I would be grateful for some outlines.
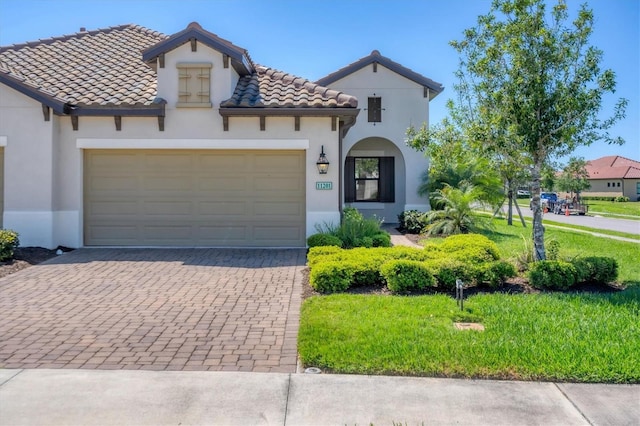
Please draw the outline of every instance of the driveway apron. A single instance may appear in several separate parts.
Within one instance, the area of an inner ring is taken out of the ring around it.
[[[60,368],[241,371],[272,372],[296,372],[297,342],[305,251],[298,249],[96,249],[77,250],[0,279],[0,368]]]

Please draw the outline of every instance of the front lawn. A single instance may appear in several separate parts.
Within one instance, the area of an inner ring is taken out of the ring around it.
[[[450,293],[415,296],[344,294],[311,297],[303,303],[299,337],[299,352],[303,364],[336,373],[416,375],[421,376],[620,383],[640,383],[640,279],[639,244],[615,240],[548,227],[544,241],[558,240],[560,258],[572,258],[578,256],[608,256],[617,260],[619,267],[619,282],[628,287],[624,292],[602,286],[600,293],[554,292],[531,294],[512,294],[498,293],[476,294],[465,299],[465,311],[460,311]],[[483,233],[498,245],[504,259],[515,260],[531,243],[531,227],[506,226],[505,220],[495,220],[496,229]],[[484,325],[486,331],[456,330],[453,322],[478,322]]]
[[[481,294],[470,297],[465,303],[465,312],[461,314],[453,298],[447,295],[437,295],[410,297],[342,294],[312,297],[303,304],[299,338],[299,352],[303,364],[338,373],[420,375],[443,377],[466,377],[504,379],[626,383],[640,383],[640,288],[634,288],[618,293],[582,294],[550,293],[546,294]],[[485,332],[454,329],[453,321],[479,321],[485,326]]]

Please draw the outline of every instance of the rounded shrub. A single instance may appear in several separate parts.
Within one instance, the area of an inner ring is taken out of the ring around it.
[[[475,262],[491,261],[500,259],[500,253],[497,245],[486,237],[478,234],[460,234],[447,237],[439,246],[442,252],[454,254],[455,252],[457,258],[464,259]]]
[[[386,263],[380,268],[382,277],[386,280],[388,289],[394,293],[406,293],[412,290],[421,290],[435,285],[435,280],[428,268],[423,262],[408,260],[393,260]]]
[[[354,271],[354,267],[351,263],[341,262],[324,262],[316,265],[311,269],[309,281],[312,287],[320,293],[332,293],[345,291],[349,288],[353,280]]]
[[[528,273],[529,283],[534,287],[540,289],[561,290],[565,290],[576,284],[576,268],[570,263],[562,261],[545,260],[533,263],[530,267]]]
[[[331,246],[342,247],[342,241],[337,237],[333,235],[322,233],[314,234],[307,238],[307,245],[311,248],[312,247],[325,246]]]
[[[577,258],[571,261],[576,270],[577,283],[588,282],[599,284],[606,284],[615,281],[618,276],[618,265],[615,259],[608,257],[603,257],[593,256],[591,257]]]
[[[372,237],[373,247],[391,247],[391,238],[389,234],[385,232],[384,232],[377,234]]]
[[[317,246],[309,249],[307,256],[307,262],[309,266],[313,266],[322,258],[339,253],[343,251],[340,247],[334,246]]]
[[[468,283],[472,281],[476,273],[475,268],[471,265],[455,259],[446,257],[438,259],[426,261],[425,264],[431,272],[435,278],[437,287],[443,290],[451,290],[455,289],[457,279],[461,279],[463,282]]]
[[[19,246],[19,242],[18,233],[12,230],[6,229],[0,229],[0,261],[4,261],[12,259],[14,255],[14,250]]]
[[[477,271],[476,280],[478,284],[486,285],[492,288],[498,288],[504,285],[507,278],[516,276],[516,270],[514,265],[505,261],[495,261],[483,264],[482,264],[477,267]]]

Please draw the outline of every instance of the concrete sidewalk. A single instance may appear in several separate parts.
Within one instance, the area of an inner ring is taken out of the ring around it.
[[[30,369],[26,370],[0,370],[0,425],[119,425],[123,424],[152,425],[204,424],[209,425],[250,425],[254,424],[281,425],[420,425],[424,424],[509,425],[640,425],[640,385],[613,385],[567,384],[375,376],[224,372],[65,370]]]

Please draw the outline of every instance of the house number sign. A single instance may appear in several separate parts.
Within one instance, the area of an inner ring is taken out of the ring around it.
[[[332,182],[316,182],[316,190],[331,190],[332,188]]]

